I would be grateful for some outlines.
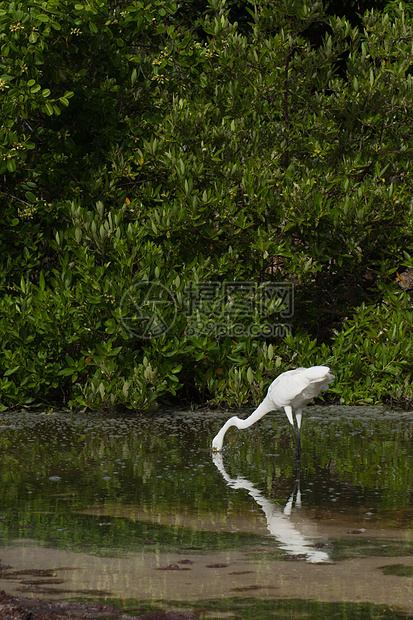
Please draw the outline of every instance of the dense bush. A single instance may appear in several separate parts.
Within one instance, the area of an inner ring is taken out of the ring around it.
[[[254,3],[239,30],[233,15],[245,15],[246,5],[215,0],[191,10],[172,1],[79,3],[68,0],[26,0],[0,3],[1,87],[0,171],[4,184],[0,195],[1,377],[0,391],[2,407],[29,405],[105,408],[120,405],[139,410],[179,399],[237,405],[259,399],[270,380],[291,366],[327,363],[339,377],[329,396],[346,402],[411,401],[411,309],[409,294],[398,289],[397,273],[413,266],[411,143],[413,108],[413,22],[401,6],[388,5],[386,12],[367,12],[360,27],[324,13],[321,5],[287,0]],[[291,325],[291,334],[284,338],[283,323]],[[275,283],[293,283],[294,302],[289,288]]]

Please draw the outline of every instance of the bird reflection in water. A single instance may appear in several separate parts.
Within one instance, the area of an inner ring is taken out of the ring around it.
[[[280,543],[280,548],[295,556],[305,556],[306,562],[317,563],[323,563],[331,561],[327,552],[316,548],[314,540],[302,534],[297,525],[292,522],[291,518],[293,507],[301,508],[301,496],[298,479],[289,499],[284,507],[276,504],[267,499],[250,481],[242,477],[232,478],[226,472],[221,453],[213,453],[212,458],[215,465],[230,488],[235,489],[245,489],[254,499],[264,512],[267,522],[267,527],[271,535],[275,537]],[[300,524],[305,529],[314,529],[314,524],[308,519],[300,518]]]

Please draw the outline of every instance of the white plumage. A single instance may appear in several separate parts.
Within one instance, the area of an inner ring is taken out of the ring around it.
[[[267,413],[277,409],[283,408],[293,429],[297,444],[298,455],[300,451],[300,433],[302,414],[302,408],[314,398],[323,390],[327,389],[334,377],[327,366],[316,366],[308,368],[300,368],[283,373],[277,377],[269,387],[266,397],[252,414],[244,420],[234,416],[227,421],[212,441],[212,448],[214,452],[222,450],[223,442],[225,434],[230,427],[234,426],[241,430],[247,428],[257,421]],[[294,411],[297,428],[296,433],[294,422]]]

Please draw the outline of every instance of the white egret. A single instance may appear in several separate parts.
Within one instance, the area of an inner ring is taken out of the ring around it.
[[[319,394],[323,390],[327,389],[334,377],[327,366],[314,366],[309,368],[299,368],[282,373],[272,382],[264,399],[253,413],[244,420],[234,416],[225,423],[213,440],[212,445],[213,452],[221,451],[225,434],[230,427],[234,426],[241,430],[249,427],[269,412],[283,407],[293,430],[297,445],[297,453],[300,454],[300,432],[303,407]],[[294,412],[297,428],[296,433],[294,422]]]

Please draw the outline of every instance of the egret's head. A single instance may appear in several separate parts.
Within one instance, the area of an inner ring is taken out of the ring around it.
[[[213,439],[212,446],[212,452],[215,453],[216,453],[222,450],[223,441],[218,435]]]

